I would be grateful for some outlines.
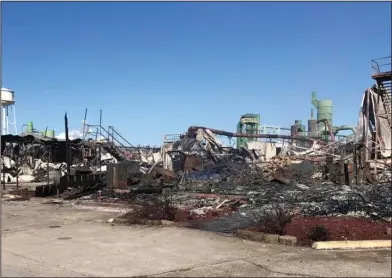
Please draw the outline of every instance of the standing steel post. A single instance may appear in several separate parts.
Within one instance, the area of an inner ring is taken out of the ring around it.
[[[49,164],[51,161],[51,147],[49,147],[48,161],[47,164],[47,185],[51,184],[50,183],[50,171]]]
[[[99,141],[101,141],[102,133],[102,110],[100,110],[100,116],[99,133]],[[100,173],[101,175],[102,167],[102,162],[101,157],[102,151],[101,146],[101,142],[99,142],[99,161]]]
[[[87,131],[85,130],[86,126],[87,111],[88,111],[86,107],[85,112],[83,124],[83,132],[82,130],[83,134],[83,140],[85,140],[87,135]]]
[[[355,185],[358,185],[358,173],[357,152],[357,145],[355,141],[354,142],[353,159],[354,168],[355,180]]]
[[[370,94],[368,90],[366,93],[366,111],[365,118],[366,116],[365,135],[365,141],[364,139],[365,144],[364,148],[363,167],[363,182],[366,182],[367,178],[368,172],[367,162],[369,158],[369,152],[368,148],[369,142],[369,135],[368,137],[369,129],[369,123],[370,125],[369,116],[369,108]]]
[[[20,167],[19,162],[19,157],[18,157],[14,160],[16,160],[16,166],[18,170],[16,172],[16,188],[19,189],[19,165]]]
[[[65,126],[66,144],[66,153],[67,171],[67,175],[70,175],[71,154],[69,138],[68,127],[68,122],[67,113],[65,113],[65,117],[64,118],[65,122]]]
[[[50,172],[49,167],[49,163],[47,163],[47,185],[51,184],[50,183],[50,179],[49,172]]]

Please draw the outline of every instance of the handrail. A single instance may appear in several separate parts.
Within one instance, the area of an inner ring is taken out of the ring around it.
[[[391,66],[392,62],[391,61],[391,56],[387,56],[389,57],[385,57],[376,59],[372,59],[371,62],[371,66],[375,73],[380,73],[383,67],[388,66]],[[389,59],[389,62],[386,62],[387,61],[384,60]],[[376,61],[385,61],[385,62],[378,62]],[[386,71],[388,71],[392,70],[389,68],[390,69]]]
[[[109,139],[109,134],[108,129],[107,131],[104,127],[97,125],[88,125],[86,126],[91,127],[103,130],[107,135],[108,133],[108,136],[107,137],[102,134],[102,132],[96,132],[98,133],[103,137],[110,142]],[[120,146],[125,147],[121,142],[114,137],[111,138],[114,139]]]
[[[113,126],[109,126],[108,128],[123,140],[132,148],[135,148],[140,156],[141,157],[142,157],[147,160],[147,159],[142,153],[140,149],[135,147],[128,141],[116,130],[115,130]],[[112,133],[112,139],[114,139],[115,138]],[[123,146],[122,147],[126,148],[123,144],[119,143]],[[115,140],[118,142],[120,142],[117,139]]]
[[[88,129],[83,134],[83,140],[87,139],[85,138],[90,134],[95,134],[95,140],[96,142],[98,138],[99,128],[99,127],[92,125],[85,125],[89,128],[92,127],[90,128],[94,128],[97,130],[94,132],[89,132]]]
[[[98,125],[85,125],[89,128],[92,127],[97,129],[97,133],[100,133],[101,136],[105,138],[108,142],[116,143],[120,146],[118,147],[125,148],[123,149],[129,148],[119,141],[116,137],[103,127]],[[144,158],[147,159],[142,153],[140,149],[140,148],[135,147],[124,138],[119,132],[115,130],[113,126],[109,126],[108,128],[111,131],[126,142],[131,148],[136,149],[139,155]],[[103,130],[107,135],[108,136],[104,136],[102,133]],[[122,150],[118,150],[124,155],[125,156],[123,151]],[[110,137],[111,139],[113,141],[110,141]],[[99,130],[101,130],[101,132],[98,131]]]
[[[391,56],[387,56],[385,57],[374,59],[372,59],[372,61],[385,60],[383,59],[391,58]]]
[[[113,126],[109,126],[108,129],[112,131],[123,140],[131,147],[134,147],[131,143],[126,140],[120,133],[119,135],[119,132],[115,130]],[[114,138],[113,135],[112,133],[112,138]]]
[[[174,142],[175,141],[180,140],[181,136],[181,134],[166,134],[168,135],[164,135],[163,142],[166,143]]]

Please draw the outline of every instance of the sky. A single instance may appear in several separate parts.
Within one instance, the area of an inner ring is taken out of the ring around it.
[[[332,99],[334,104],[334,125],[356,125],[363,92],[373,84],[370,60],[391,55],[391,2],[285,2],[179,2],[32,2],[2,2],[2,86],[15,91],[17,125],[20,132],[21,125],[33,120],[36,129],[55,129],[57,134],[64,132],[64,112],[68,113],[69,129],[74,133],[81,129],[86,107],[88,124],[99,124],[99,113],[101,109],[103,127],[113,126],[132,144],[161,145],[164,134],[177,134],[185,132],[189,126],[198,125],[235,132],[240,116],[247,113],[260,113],[262,124],[290,127],[296,119],[305,122],[310,118],[311,92],[316,90],[319,99]]]

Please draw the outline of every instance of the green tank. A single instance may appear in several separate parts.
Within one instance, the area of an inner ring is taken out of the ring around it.
[[[33,128],[33,122],[31,121],[30,120],[27,124],[27,132],[31,132],[32,133],[34,129]]]
[[[55,135],[54,130],[50,130],[49,129],[45,130],[44,132],[42,132],[44,136],[50,138],[54,138],[55,136],[54,137],[54,133]]]
[[[237,125],[237,133],[253,134],[257,134],[259,133],[260,125],[260,115],[258,114],[248,113],[241,116],[240,120]],[[248,138],[244,138],[238,137],[237,140],[237,148],[239,148],[242,146],[246,145],[247,142],[255,140],[256,139]]]
[[[326,119],[331,126],[333,126],[332,120],[333,112],[333,105],[332,100],[319,100],[321,101],[318,101],[317,121]],[[319,127],[323,126],[322,127],[323,130],[325,127],[325,125],[321,123],[320,122]]]
[[[316,92],[312,92],[312,98],[311,102],[313,106],[317,109],[317,121],[324,120],[325,118],[332,127],[333,125],[333,104],[332,100],[319,100],[318,101]],[[320,122],[317,126],[318,130],[327,132],[329,130],[325,128],[325,124]]]
[[[55,137],[55,131],[53,130],[47,130],[47,132],[46,137],[53,138]]]

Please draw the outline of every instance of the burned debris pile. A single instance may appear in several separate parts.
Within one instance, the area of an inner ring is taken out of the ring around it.
[[[76,140],[70,142],[69,146],[72,156],[71,166],[67,167],[66,151],[67,143],[56,139],[48,140],[31,136],[3,138],[4,146],[2,150],[6,182],[15,182],[16,178],[21,183],[40,181],[45,183],[36,187],[36,196],[54,196],[66,200],[82,198],[98,201],[147,202],[152,198],[160,198],[165,190],[170,190],[173,201],[178,208],[187,209],[192,213],[201,215],[213,210],[238,211],[267,209],[276,204],[283,204],[293,206],[304,215],[316,216],[333,215],[353,215],[387,219],[392,216],[391,205],[390,170],[387,159],[378,177],[379,182],[375,184],[361,178],[362,172],[359,166],[355,172],[352,163],[355,151],[360,152],[361,144],[357,143],[354,137],[340,141],[327,143],[315,140],[298,143],[294,136],[279,152],[272,142],[262,142],[272,153],[266,155],[265,149],[234,148],[225,146],[218,140],[217,135],[224,132],[201,127],[192,127],[181,138],[173,142],[165,143],[161,149],[149,150],[133,150],[133,160],[129,160],[119,146],[103,148],[104,142]],[[195,194],[213,195],[214,196],[199,198]]]
[[[199,126],[191,126],[184,134],[171,138],[166,136],[162,147],[136,147],[131,145],[110,125],[107,130],[101,126],[87,125],[83,127],[83,139],[63,140],[36,135],[15,136],[2,134],[1,144],[3,189],[8,184],[16,184],[16,188],[34,183],[36,197],[52,196],[65,200],[79,199],[88,202],[123,203],[137,205],[136,214],[128,217],[149,217],[152,221],[161,218],[179,221],[219,218],[218,222],[204,223],[205,228],[210,225],[211,230],[227,231],[253,224],[259,213],[270,210],[277,205],[287,207],[304,216],[350,215],[390,221],[392,216],[391,201],[391,123],[390,88],[385,87],[386,83],[375,75],[376,85],[364,91],[356,128],[345,126],[332,126],[332,112],[315,120],[312,115],[308,125],[310,129],[307,133],[299,120],[290,128],[290,135],[262,133],[258,114],[245,114],[238,124],[236,133]],[[236,148],[222,144],[220,137],[237,138]],[[318,108],[320,103],[314,92],[311,103]],[[337,137],[338,131],[349,131],[351,135]],[[325,101],[321,104],[330,103],[328,109],[332,107],[332,101]],[[91,136],[91,129],[98,130]],[[256,130],[251,129],[254,123]]]
[[[66,162],[66,146],[64,140],[59,140],[52,138],[46,138],[41,136],[25,135],[27,136],[3,135],[1,140],[2,170],[2,181],[8,183],[14,183],[19,182],[24,183],[45,181],[49,180],[58,182],[60,177],[64,175],[67,171]],[[78,157],[78,145],[81,141],[81,139],[70,141],[70,149],[76,162]]]

